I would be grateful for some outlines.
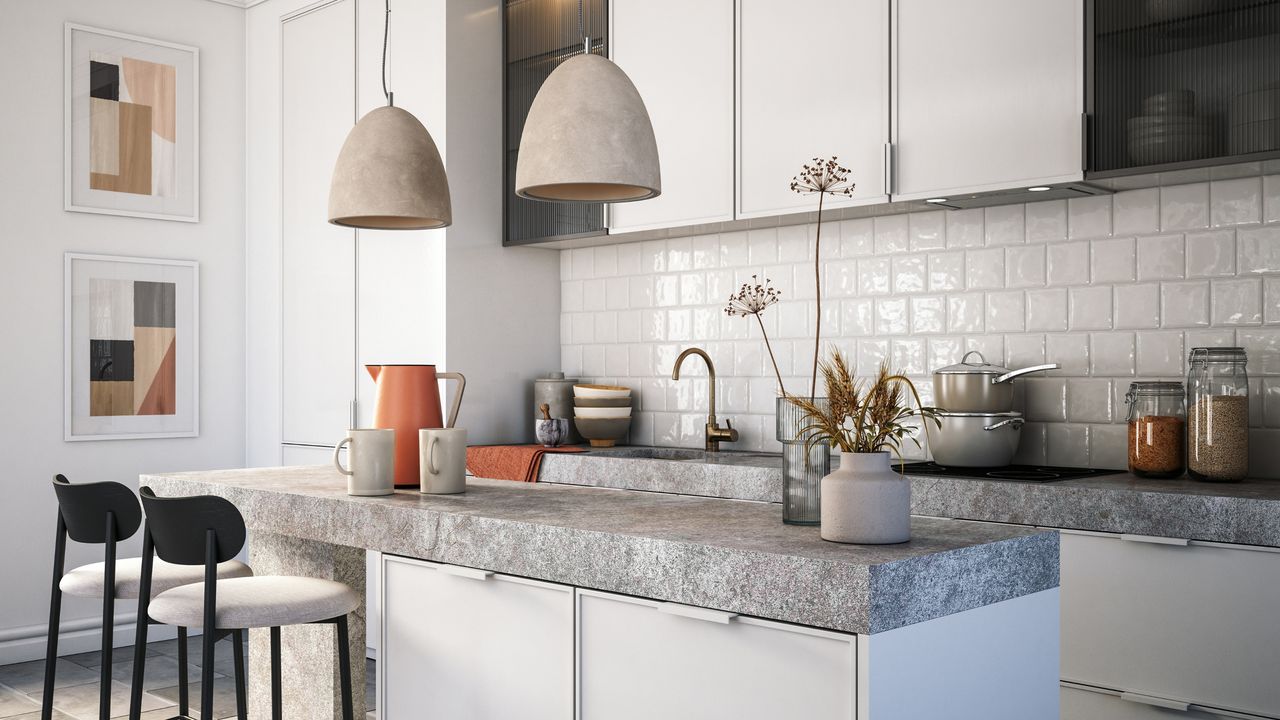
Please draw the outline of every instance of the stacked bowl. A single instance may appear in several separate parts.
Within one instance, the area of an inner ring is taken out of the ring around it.
[[[1131,160],[1138,165],[1151,165],[1196,159],[1208,156],[1213,151],[1210,118],[1195,115],[1195,94],[1192,90],[1181,89],[1158,93],[1144,98],[1142,105],[1142,115],[1128,119],[1128,147]]]
[[[632,393],[630,388],[618,386],[586,384],[577,384],[573,386],[574,396],[574,419],[577,430],[594,447],[613,447],[617,441],[625,437],[631,427]]]
[[[1229,135],[1229,153],[1242,154],[1280,149],[1280,83],[1273,83],[1263,87],[1237,95],[1230,100],[1229,111],[1230,126]]]

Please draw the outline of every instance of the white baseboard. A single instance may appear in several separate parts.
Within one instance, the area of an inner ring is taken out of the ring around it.
[[[0,666],[44,658],[47,650],[47,624],[0,629]],[[99,650],[101,646],[101,618],[86,618],[61,622],[58,649],[59,656]],[[113,642],[113,647],[124,647],[133,645],[136,631],[136,613],[128,613],[115,616]],[[162,625],[152,625],[148,631],[148,642],[171,639],[177,636],[176,627]],[[192,629],[188,636],[198,636],[200,631]]]

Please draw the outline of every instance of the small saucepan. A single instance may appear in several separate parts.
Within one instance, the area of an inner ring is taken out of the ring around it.
[[[1020,412],[989,413],[954,413],[944,412],[937,415],[941,427],[927,426],[929,445],[934,461],[940,465],[956,467],[1003,467],[1010,464],[1017,450],[1024,421]]]
[[[1056,363],[1045,364],[1014,370],[988,363],[977,350],[966,353],[962,358],[961,363],[944,367],[934,372],[935,406],[954,413],[1001,413],[1013,410],[1013,387],[1010,381],[1026,374],[1060,368]],[[975,354],[980,362],[969,362],[969,358]]]

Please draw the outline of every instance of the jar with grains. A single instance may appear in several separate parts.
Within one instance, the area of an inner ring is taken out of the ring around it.
[[[1241,347],[1218,347],[1213,348],[1195,348],[1190,352],[1187,383],[1188,435],[1188,473],[1194,480],[1211,481],[1240,481],[1248,475],[1249,407],[1249,390],[1246,369],[1247,355]]]
[[[1128,469],[1136,476],[1146,478],[1174,478],[1182,476],[1185,471],[1186,453],[1186,420],[1184,388],[1182,382],[1132,382],[1125,397],[1128,404]]]

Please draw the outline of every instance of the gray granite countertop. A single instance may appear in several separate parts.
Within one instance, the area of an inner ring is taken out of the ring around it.
[[[242,511],[251,530],[299,537],[592,588],[855,633],[881,632],[1056,587],[1059,573],[1057,534],[1028,528],[923,517],[913,518],[911,542],[892,546],[839,545],[820,540],[817,528],[782,525],[778,505],[658,493],[520,483],[469,478],[465,495],[441,496],[401,490],[387,497],[348,497],[344,478],[328,466],[214,471],[141,476],[160,495],[214,494],[226,497]]]
[[[991,479],[987,480],[912,474],[912,511],[919,515],[1049,527],[1280,547],[1280,480],[1249,480],[1239,483],[1202,483],[1188,479],[1146,480],[1125,472],[1088,478],[1041,483]],[[544,482],[600,486],[780,503],[782,490],[781,457],[775,454],[740,452],[707,453],[693,449],[622,447],[610,450],[545,456],[540,479]]]

